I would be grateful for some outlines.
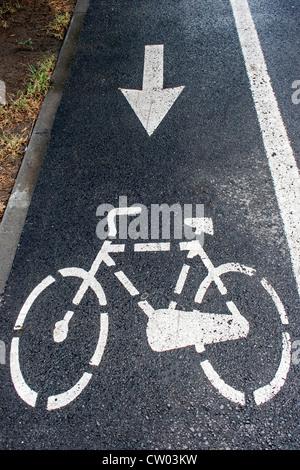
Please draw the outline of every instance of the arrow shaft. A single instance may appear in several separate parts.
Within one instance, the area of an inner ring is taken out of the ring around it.
[[[150,137],[153,133],[172,106],[185,86],[169,88],[163,88],[164,60],[164,45],[146,45],[145,49],[143,79],[143,83],[142,90],[127,89],[119,88],[126,98],[141,122]]]
[[[143,81],[143,90],[163,89],[163,63],[164,45],[146,45],[145,48],[144,64]]]

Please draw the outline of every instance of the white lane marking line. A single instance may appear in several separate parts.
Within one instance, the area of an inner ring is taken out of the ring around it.
[[[224,382],[213,368],[209,361],[205,360],[200,363],[203,370],[205,374],[215,388],[226,398],[231,401],[239,404],[245,407],[245,394],[242,392],[235,389]]]
[[[280,364],[276,373],[275,376],[270,383],[258,389],[253,393],[256,404],[260,405],[271,399],[277,394],[284,384],[290,367],[291,357],[291,347],[290,336],[286,332],[282,334],[282,346],[283,350]]]
[[[134,251],[139,252],[150,252],[169,251],[170,249],[170,243],[168,242],[164,243],[138,243],[134,245]]]
[[[143,79],[142,90],[126,89],[120,88],[120,89],[146,130],[150,137],[164,118],[184,88],[184,86],[169,88],[163,88],[163,73],[164,63],[163,59],[164,49],[164,45],[146,45],[145,47]]]
[[[180,294],[182,292],[190,267],[189,265],[184,264],[182,268],[176,284],[174,291],[174,293]]]
[[[300,254],[299,250],[300,240],[300,183],[299,172],[295,158],[272,87],[260,42],[247,0],[230,0],[231,5],[242,50],[249,80],[267,157],[274,184],[277,199],[290,251],[291,260],[299,294],[300,296]]]
[[[131,296],[134,296],[139,294],[139,292],[128,278],[123,271],[119,271],[114,273],[115,275],[122,284],[127,291],[128,291]]]
[[[30,406],[34,407],[37,399],[38,393],[31,389],[26,383],[24,379],[20,368],[19,355],[19,337],[14,337],[11,342],[10,361],[10,370],[12,381],[16,391],[22,400]]]
[[[96,347],[95,352],[89,364],[93,366],[98,366],[100,363],[106,344],[108,333],[108,315],[107,313],[104,313],[100,314],[100,330],[98,342]]]
[[[60,394],[54,395],[49,397],[47,403],[47,410],[49,411],[60,408],[67,405],[80,395],[80,394],[87,385],[92,377],[92,373],[86,373],[86,371],[79,380],[72,388],[67,391]]]

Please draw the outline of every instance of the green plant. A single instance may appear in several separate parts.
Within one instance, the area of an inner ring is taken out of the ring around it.
[[[70,20],[71,13],[69,12],[62,12],[64,13],[60,13],[56,14],[54,21],[50,24],[47,30],[47,34],[56,38],[60,40],[62,40],[64,37],[65,32]]]
[[[50,79],[55,63],[55,56],[50,56],[37,64],[29,66],[30,76],[24,91],[20,91],[16,99],[10,101],[6,106],[0,106],[0,127],[1,131],[0,138],[0,161],[7,155],[18,154],[24,146],[24,141],[29,137],[19,133],[15,134],[12,130],[13,126],[18,123],[36,119],[43,99],[50,85]]]
[[[29,38],[23,42],[18,42],[18,44],[23,46],[23,47],[32,49],[32,50],[34,49],[32,40],[33,39]]]
[[[24,6],[18,2],[19,1],[15,2],[13,0],[9,0],[11,1],[4,2],[0,8],[0,15],[1,25],[4,29],[8,27],[8,22],[6,21],[6,17],[13,14],[18,10],[24,8]]]

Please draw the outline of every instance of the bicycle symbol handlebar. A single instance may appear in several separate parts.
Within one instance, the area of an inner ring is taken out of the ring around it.
[[[115,237],[117,234],[117,230],[115,220],[118,215],[137,215],[142,212],[140,211],[143,210],[139,207],[125,207],[121,208],[117,208],[110,210],[107,217],[108,227],[109,231],[108,232],[109,237]]]
[[[128,215],[134,216],[140,214],[142,210],[141,207],[120,207],[112,209],[107,215],[108,231],[108,237],[114,237],[117,235],[116,218],[117,216]],[[211,218],[201,217],[194,218],[185,218],[184,221],[185,225],[195,228],[195,234],[198,235],[205,233],[213,235],[213,222]]]

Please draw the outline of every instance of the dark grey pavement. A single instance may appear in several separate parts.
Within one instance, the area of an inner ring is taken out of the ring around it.
[[[72,65],[55,119],[48,147],[31,203],[9,279],[1,301],[0,339],[6,350],[6,358],[1,365],[0,449],[51,449],[152,450],[247,449],[298,449],[300,440],[299,431],[299,297],[288,245],[266,156],[230,2],[222,0],[195,1],[90,0]],[[125,244],[125,251],[111,255],[117,267],[101,265],[95,277],[105,291],[107,306],[100,306],[91,288],[76,308],[71,303],[80,285],[80,278],[57,274],[61,268],[74,267],[89,270],[103,243],[95,233],[101,217],[97,210],[103,203],[118,207],[121,196],[127,197],[128,205],[143,204],[150,212],[153,204],[204,206],[204,216],[213,220],[214,234],[204,236],[204,247],[215,267],[227,263],[239,263],[255,270],[255,276],[224,270],[229,294],[225,301],[233,301],[250,323],[249,335],[235,340],[206,345],[203,352],[197,352],[194,344],[157,353],[150,346],[146,335],[148,318],[138,305],[139,301],[147,301],[157,309],[166,309],[174,299],[181,311],[226,312],[226,303],[213,283],[200,306],[193,301],[206,272],[199,257],[189,259],[190,276],[179,298],[174,297],[174,289],[183,263],[187,263],[186,252],[180,251],[177,239],[125,240],[118,238],[112,243]],[[299,2],[291,0],[264,1],[250,0],[249,4],[258,33],[275,93],[295,156],[300,159],[299,108],[292,101],[292,83],[300,77]],[[145,45],[164,45],[164,88],[185,87],[155,132],[149,136],[120,89],[142,89]],[[287,375],[275,396],[260,405],[255,402],[253,392],[273,381],[284,357],[282,337],[290,339],[290,361]],[[18,391],[24,392],[24,383],[39,394],[36,402],[29,404],[20,397],[13,384],[9,352],[14,338],[19,338],[19,364],[24,382]],[[50,411],[48,398],[70,389],[85,373],[93,373],[92,378],[79,396],[64,406]],[[105,349],[98,366],[93,368],[88,364],[99,337],[99,316],[108,313],[108,335]],[[31,305],[21,330],[14,330],[19,313],[29,295],[48,275],[55,279]],[[69,310],[74,311],[67,340],[55,344],[52,333],[55,324]],[[142,242],[170,242],[171,251],[136,253],[133,245]],[[123,270],[140,293],[132,296],[118,281],[113,272]],[[288,319],[288,324],[278,312],[277,304],[261,282],[263,278],[276,290]],[[208,378],[200,364],[206,361],[218,372],[220,391]],[[232,400],[232,389],[245,394],[245,403]],[[228,399],[224,383],[231,387]]]

